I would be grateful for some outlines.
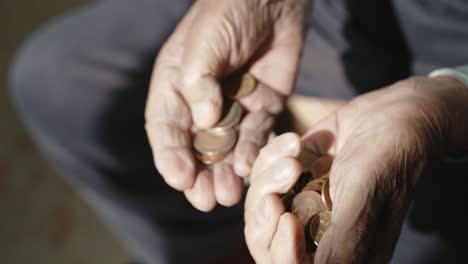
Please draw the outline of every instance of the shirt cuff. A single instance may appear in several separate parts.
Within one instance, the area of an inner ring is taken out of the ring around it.
[[[462,66],[451,68],[443,68],[432,71],[429,75],[429,77],[445,76],[449,76],[454,78],[460,81],[466,85],[468,89],[468,65],[464,65],[466,66]],[[468,161],[468,156],[464,156],[464,157],[455,158],[449,157],[445,158],[444,161],[450,163],[467,163]]]
[[[468,65],[464,65],[466,66],[462,66],[451,68],[443,68],[432,71],[429,75],[429,77],[445,76],[449,76],[454,78],[462,82],[463,83],[468,87]]]

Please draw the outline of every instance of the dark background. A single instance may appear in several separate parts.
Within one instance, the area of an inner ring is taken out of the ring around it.
[[[93,211],[49,165],[38,151],[20,122],[7,95],[7,76],[9,65],[13,59],[15,52],[31,33],[49,19],[85,3],[83,0],[0,0],[0,263],[5,264],[53,264],[57,263],[78,264],[101,264],[126,263],[127,255],[110,231]]]

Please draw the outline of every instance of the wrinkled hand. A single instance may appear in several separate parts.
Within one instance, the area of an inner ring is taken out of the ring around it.
[[[281,111],[286,97],[291,94],[297,73],[300,55],[303,45],[305,6],[306,0],[200,0],[195,2],[161,50],[155,63],[146,110],[146,130],[153,152],[156,167],[166,182],[175,189],[184,191],[188,200],[199,210],[208,211],[215,207],[216,201],[225,206],[231,206],[240,201],[243,187],[242,180],[237,176],[247,176],[260,148],[265,144],[273,123],[275,115]],[[259,83],[257,89],[250,95],[242,99],[241,103],[248,112],[240,125],[238,143],[233,153],[222,162],[214,166],[212,171],[197,163],[193,155],[191,138],[193,129],[210,127],[217,123],[221,115],[223,102],[220,80],[241,68],[253,74]]]
[[[285,134],[278,137],[261,150],[252,172],[250,189],[247,195],[245,217],[245,235],[249,249],[257,263],[386,263],[391,258],[411,195],[431,159],[458,153],[468,153],[467,124],[462,121],[468,112],[468,89],[459,82],[448,77],[434,78],[414,78],[399,82],[391,86],[359,97],[315,125],[301,140],[295,134]],[[303,229],[296,216],[286,213],[278,195],[287,191],[298,178],[301,168],[296,158],[303,147],[320,154],[328,154],[335,157],[330,173],[330,193],[333,204],[332,221],[320,242],[315,255],[306,253]]]

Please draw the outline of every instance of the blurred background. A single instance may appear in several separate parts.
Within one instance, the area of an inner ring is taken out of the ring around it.
[[[59,263],[76,264],[100,264],[127,263],[127,254],[108,228],[93,211],[49,165],[39,152],[20,122],[7,95],[7,74],[10,63],[14,57],[15,52],[30,34],[48,20],[86,3],[82,0],[0,0],[0,264],[40,264],[44,263],[51,264]]]

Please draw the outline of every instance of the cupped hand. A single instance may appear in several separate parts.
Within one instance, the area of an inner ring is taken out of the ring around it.
[[[456,80],[446,77],[433,78],[413,78],[399,82],[391,86],[359,97],[319,122],[300,141],[297,135],[287,134],[278,137],[262,149],[253,169],[250,188],[247,195],[245,217],[245,235],[249,249],[257,263],[385,263],[390,260],[399,235],[403,219],[413,192],[431,160],[458,153],[468,153],[466,134],[468,130],[466,123],[460,122],[467,113],[468,89]],[[303,227],[295,215],[286,212],[278,195],[287,191],[296,181],[300,172],[300,166],[296,159],[302,147],[319,154],[335,156],[330,173],[330,194],[333,204],[331,224],[321,239],[315,254],[306,252]]]
[[[282,110],[285,98],[291,94],[296,77],[304,36],[304,23],[306,0],[200,0],[195,2],[163,47],[157,57],[152,76],[146,109],[146,129],[158,171],[169,185],[178,190],[184,191],[188,200],[199,210],[208,211],[214,208],[217,202],[230,207],[241,200],[243,186],[241,176],[247,176],[259,150],[266,142],[274,120],[274,116]],[[212,127],[220,118],[223,105],[222,89],[219,81],[238,71],[248,71],[258,80],[257,89],[250,95],[242,99],[241,103],[248,112],[240,125],[238,142],[232,154],[222,162],[209,169],[196,161],[192,149],[192,129]]]

